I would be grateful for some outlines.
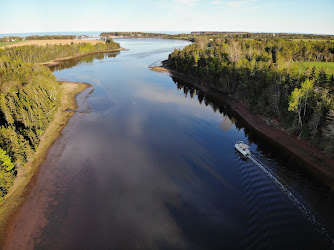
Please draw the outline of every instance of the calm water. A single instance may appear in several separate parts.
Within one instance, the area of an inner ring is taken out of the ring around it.
[[[329,194],[323,187],[315,182],[288,158],[283,159],[278,152],[242,124],[227,107],[213,102],[209,97],[167,74],[149,71],[148,66],[167,58],[170,52],[187,44],[183,41],[145,39],[122,40],[121,46],[130,50],[118,53],[90,56],[53,69],[58,80],[90,82],[96,88],[80,111],[75,116],[60,141],[61,149],[58,153],[54,148],[50,152],[53,162],[42,166],[30,199],[39,199],[34,206],[44,221],[32,227],[38,233],[30,236],[37,248],[155,248],[184,248],[217,249],[264,248],[321,249],[333,247],[334,209],[333,195]],[[234,148],[234,142],[242,140],[250,144],[255,161],[242,159]]]

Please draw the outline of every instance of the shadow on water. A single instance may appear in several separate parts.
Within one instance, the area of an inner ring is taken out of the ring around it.
[[[334,223],[331,209],[334,205],[334,195],[326,186],[316,179],[313,173],[308,170],[297,158],[279,145],[275,145],[266,137],[258,133],[243,120],[242,117],[227,104],[214,96],[207,94],[185,81],[172,76],[172,79],[179,91],[183,91],[185,98],[197,96],[198,102],[212,108],[214,112],[218,112],[227,118],[219,126],[222,130],[226,131],[234,126],[239,130],[243,129],[248,141],[248,145],[256,144],[256,152],[252,152],[255,156],[258,162],[263,163],[260,165],[265,165],[269,172],[276,176],[282,181],[281,185],[287,188],[295,191],[294,193],[302,203],[309,204],[309,209],[317,216],[316,209],[324,221],[318,218],[327,228],[330,234],[334,237]],[[331,206],[321,206],[321,200],[325,198],[326,202],[330,202]],[[243,157],[240,156],[241,161],[249,161]],[[319,197],[320,192],[323,197]]]
[[[301,175],[305,178],[310,179],[314,179],[312,174],[294,157],[294,155],[288,152],[278,145],[274,145],[268,138],[258,133],[241,118],[239,114],[232,109],[229,105],[222,101],[209,94],[207,94],[200,90],[196,88],[192,85],[182,80],[175,77],[171,77],[179,90],[184,92],[186,99],[189,95],[192,99],[196,94],[199,103],[212,108],[214,112],[218,112],[224,116],[228,117],[227,123],[224,119],[224,123],[220,124],[221,129],[227,130],[234,125],[238,130],[243,129],[248,140],[248,145],[257,144],[257,153],[259,153],[266,157],[274,160],[281,164],[285,165],[289,163],[286,167],[290,167],[297,175]],[[327,189],[326,187],[319,182],[316,181],[317,186]],[[279,168],[277,174],[280,175]],[[285,176],[280,176],[283,178]]]
[[[333,229],[333,196],[305,170],[293,157],[255,132],[225,103],[210,95],[196,89],[191,85],[174,77],[149,71],[146,67],[160,58],[167,56],[154,49],[154,42],[130,40],[127,45],[131,50],[123,53],[115,60],[118,53],[95,54],[67,61],[51,68],[58,78],[93,83],[95,90],[88,100],[91,112],[85,114],[78,112],[74,115],[82,117],[76,128],[68,133],[70,140],[62,137],[58,142],[65,149],[49,161],[54,165],[42,167],[38,180],[44,180],[37,192],[42,201],[36,201],[34,208],[40,206],[42,213],[36,213],[36,219],[45,216],[48,222],[43,228],[37,248],[98,248],[131,249],[135,248],[166,249],[176,248],[203,249],[287,248],[298,249],[310,247],[310,243],[319,244],[318,249],[328,246],[317,236],[316,231],[268,176],[250,160],[242,159],[232,148],[237,137],[247,140],[257,160],[285,186],[291,187],[298,200],[309,205],[321,215],[327,227]],[[140,51],[147,51],[145,55],[156,52],[152,58],[136,52],[136,47],[130,47],[131,43],[141,45]],[[32,231],[28,228],[26,232],[18,233],[18,239]],[[81,64],[91,64],[69,70],[64,70]],[[158,41],[157,46],[164,42],[170,47],[170,41]],[[47,190],[46,186],[51,190],[43,196],[39,194]],[[23,225],[27,220],[21,220],[17,223]],[[104,63],[118,60],[111,65]],[[32,211],[28,205],[25,210]],[[178,90],[173,85],[173,80]]]
[[[102,60],[108,58],[115,58],[118,54],[119,56],[120,52],[114,52],[112,53],[100,53],[87,55],[82,57],[74,58],[69,60],[63,61],[59,64],[53,66],[49,66],[50,70],[53,72],[74,67],[78,65],[84,64],[91,63],[95,60]]]

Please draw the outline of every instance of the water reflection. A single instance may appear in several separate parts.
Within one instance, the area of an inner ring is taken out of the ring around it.
[[[329,231],[329,235],[333,235],[334,231],[334,222],[328,208],[334,206],[334,197],[333,193],[329,191],[327,187],[323,185],[315,179],[314,175],[307,170],[297,159],[283,148],[275,145],[268,139],[253,130],[248,124],[241,119],[239,115],[221,100],[216,98],[214,95],[206,94],[192,85],[176,77],[172,77],[177,89],[184,92],[186,99],[189,93],[192,99],[196,93],[199,103],[211,106],[214,112],[220,112],[223,116],[223,120],[218,126],[225,132],[229,131],[234,125],[238,130],[242,129],[247,136],[248,145],[256,144],[256,148],[255,157],[272,173],[278,178],[284,186],[290,190],[295,190],[294,195],[304,204],[307,209],[312,212],[319,222],[319,224],[325,225],[325,229]],[[327,205],[319,206],[320,202]],[[241,157],[245,161],[247,160]]]
[[[303,173],[305,177],[312,178],[308,171],[303,171],[304,167],[290,154],[277,145],[273,145],[271,141],[265,137],[256,132],[233,110],[222,99],[218,98],[213,94],[207,94],[199,89],[183,80],[176,77],[172,77],[174,83],[179,91],[183,91],[186,99],[189,95],[192,100],[195,95],[199,103],[212,108],[213,112],[218,112],[223,115],[223,120],[219,123],[219,127],[226,132],[230,130],[234,125],[237,130],[243,130],[247,137],[247,141],[249,145],[256,145],[257,152],[268,158],[274,159],[277,161],[280,157],[282,162],[289,162],[289,166],[293,166],[292,169],[298,169],[298,175]],[[181,103],[183,101],[178,101]],[[321,185],[320,183],[317,184]]]
[[[81,64],[86,64],[91,63],[95,60],[102,60],[106,58],[115,58],[121,52],[114,52],[112,53],[99,53],[88,55],[81,57],[76,58],[69,60],[63,61],[59,64],[58,65],[50,66],[49,67],[52,72],[71,68]]]
[[[233,147],[236,140],[249,141],[252,149],[275,174],[285,180],[305,197],[315,197],[307,201],[320,207],[317,211],[334,207],[323,191],[301,174],[296,178],[298,171],[283,167],[290,162],[277,160],[280,153],[262,138],[252,131],[234,111],[211,95],[200,91],[180,80],[148,70],[148,66],[160,59],[165,59],[174,48],[186,46],[185,42],[153,39],[141,40],[125,40],[121,46],[131,50],[119,53],[116,60],[105,55],[94,55],[81,64],[77,62],[54,73],[58,79],[77,81],[87,81],[93,84],[95,89],[87,101],[92,111],[86,114],[76,113],[60,139],[50,151],[48,162],[42,166],[31,194],[21,213],[26,215],[18,218],[15,228],[19,228],[13,242],[36,240],[35,248],[105,248],[124,249],[143,248],[236,249],[262,246],[266,248],[303,248],[315,245],[319,248],[327,246],[312,225],[268,176],[251,162],[242,160]],[[29,244],[23,244],[16,249],[23,248]]]
[[[232,120],[226,115],[224,115],[224,119],[223,120],[219,125],[219,126],[222,130],[226,132],[226,131],[230,130],[233,125],[234,125],[235,121],[233,118]]]

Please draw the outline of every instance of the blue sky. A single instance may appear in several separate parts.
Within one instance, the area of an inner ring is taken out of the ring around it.
[[[45,0],[2,0],[0,7],[0,33],[47,32],[83,31],[196,31],[200,30],[217,31],[277,32],[303,33],[334,34],[334,0],[213,0],[117,0],[57,0],[53,1]]]

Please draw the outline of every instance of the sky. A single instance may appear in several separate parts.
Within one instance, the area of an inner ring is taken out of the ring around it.
[[[116,0],[57,0],[53,1],[45,0],[0,0],[0,34],[15,33],[54,32],[89,31],[216,31],[270,32],[275,33],[281,32],[294,33],[326,34],[334,35],[334,0]]]

